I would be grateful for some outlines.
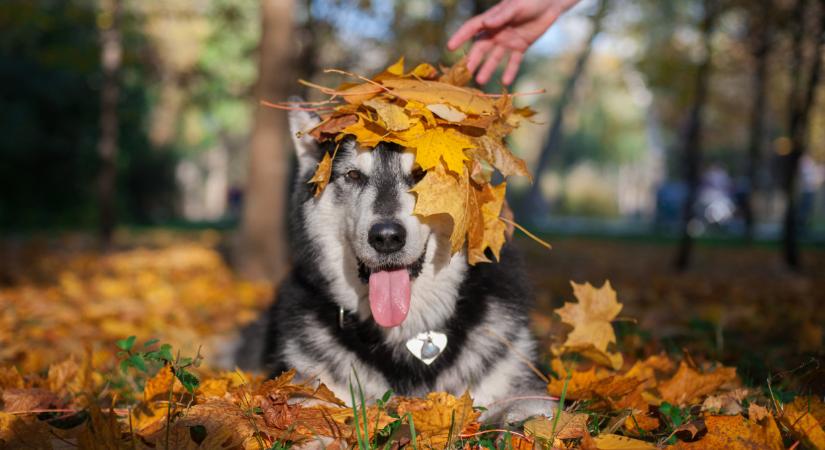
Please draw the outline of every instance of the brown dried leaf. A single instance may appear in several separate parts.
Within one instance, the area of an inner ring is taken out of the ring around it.
[[[532,182],[532,176],[528,170],[525,162],[511,153],[502,143],[500,139],[485,135],[474,139],[474,148],[468,150],[467,153],[471,158],[483,160],[502,173],[506,177],[516,175],[528,177]]]
[[[755,403],[750,403],[748,409],[748,416],[751,421],[757,422],[761,422],[763,419],[772,415],[768,409]]]
[[[0,448],[7,449],[15,449],[52,450],[51,440],[51,436],[48,425],[41,421],[37,420],[35,416],[31,415],[15,415],[4,412],[0,412]]]
[[[742,402],[748,394],[748,389],[735,389],[735,390],[716,395],[712,395],[707,397],[702,404],[702,411],[723,415],[737,415],[741,414],[745,411],[742,406]]]
[[[237,405],[230,401],[214,399],[191,407],[185,410],[182,416],[176,420],[172,429],[184,429],[188,431],[188,428],[197,425],[203,426],[207,432],[207,436],[215,434],[225,436],[233,446],[240,445],[247,438],[252,436],[259,430],[265,433],[270,431],[260,416],[247,414]],[[232,432],[227,435],[227,431]]]
[[[441,69],[443,73],[438,81],[458,86],[466,86],[472,79],[472,74],[469,70],[466,63],[466,57],[464,57],[449,68],[442,67]]]
[[[557,423],[555,418],[547,418],[541,417],[528,420],[524,425],[524,430],[526,434],[539,440],[540,442],[553,443],[553,447],[564,448],[565,445],[560,440],[571,439],[577,439],[581,438],[588,433],[587,424],[589,418],[588,414],[572,413],[565,411],[561,411]],[[555,421],[555,434],[553,434],[554,426]]]
[[[322,141],[330,138],[340,133],[348,127],[352,126],[358,122],[358,115],[354,114],[346,114],[342,115],[335,115],[328,118],[309,131],[309,134],[317,140]]]
[[[673,435],[674,435],[683,441],[691,442],[696,440],[698,435],[699,436],[708,431],[707,430],[703,419],[698,419],[682,425],[673,430]]]
[[[720,367],[711,373],[702,374],[691,368],[683,361],[680,365],[676,374],[669,380],[660,383],[658,389],[662,400],[675,405],[683,405],[690,404],[712,393],[725,384],[737,381],[736,369],[731,367]]]
[[[39,388],[27,388],[19,389],[13,388],[11,389],[5,389],[2,394],[3,410],[7,412],[22,412],[43,409],[54,408],[62,405],[60,399],[53,393],[45,389]]]

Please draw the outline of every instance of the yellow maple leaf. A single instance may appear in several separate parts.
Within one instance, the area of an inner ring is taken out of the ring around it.
[[[375,110],[378,115],[383,121],[389,131],[401,131],[410,128],[410,119],[403,108],[393,103],[372,99],[364,102],[365,105]]]
[[[417,196],[415,207],[413,213],[423,218],[430,218],[431,216],[446,215],[452,220],[452,229],[450,237],[453,252],[460,250],[465,242],[469,217],[468,211],[471,209],[469,179],[466,168],[458,176],[448,173],[443,163],[439,163],[426,173],[423,179],[410,190]]]
[[[563,351],[573,351],[578,352],[598,363],[617,369],[621,367],[623,360],[621,354],[609,352],[607,348],[609,344],[616,342],[615,334],[610,322],[616,317],[623,307],[616,299],[616,293],[610,285],[609,280],[600,288],[596,289],[590,283],[580,284],[571,282],[578,303],[565,303],[563,307],[556,310],[563,322],[570,324],[574,327],[563,344]]]
[[[423,170],[429,170],[437,166],[443,160],[448,170],[459,175],[464,169],[464,162],[468,159],[463,150],[474,147],[472,142],[461,134],[453,130],[439,127],[428,130],[408,142],[408,146],[416,150],[416,162]]]
[[[472,400],[467,391],[459,399],[450,394],[443,392],[430,392],[425,399],[414,398],[400,399],[397,410],[400,417],[404,417],[408,412],[411,416],[416,430],[419,446],[423,448],[444,448],[451,434],[455,438],[478,419],[480,413],[474,410]]]
[[[354,124],[350,125],[343,129],[340,136],[342,137],[347,134],[353,135],[360,144],[367,147],[373,147],[379,144],[386,137],[388,132],[379,125],[365,118],[363,115],[359,114],[359,120]]]

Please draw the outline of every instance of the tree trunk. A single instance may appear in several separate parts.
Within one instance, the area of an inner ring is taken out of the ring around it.
[[[791,144],[791,151],[785,158],[783,182],[783,188],[786,198],[786,207],[783,224],[783,255],[786,263],[791,269],[798,270],[801,266],[798,237],[800,227],[797,203],[797,177],[800,161],[805,152],[807,135],[810,119],[810,114],[821,74],[822,52],[825,47],[825,1],[820,0],[819,17],[816,32],[815,51],[806,85],[803,87],[801,75],[803,62],[804,27],[805,7],[808,2],[804,0],[798,0],[794,15],[796,26],[793,38],[793,57],[791,67],[792,82],[789,111],[789,129]]]
[[[761,186],[759,173],[762,156],[764,119],[766,105],[767,71],[771,40],[770,17],[771,4],[770,0],[760,0],[758,9],[751,9],[751,18],[752,22],[750,36],[753,41],[753,57],[755,64],[752,83],[753,106],[751,112],[748,145],[748,157],[746,171],[747,184],[742,205],[745,224],[745,237],[748,242],[753,242],[755,220],[753,200],[754,193],[759,190]]]
[[[677,270],[683,270],[688,267],[692,253],[693,239],[690,229],[690,225],[694,218],[694,206],[698,196],[700,184],[700,171],[702,159],[701,139],[702,131],[702,120],[707,98],[712,58],[712,36],[718,14],[718,6],[716,0],[703,0],[704,16],[701,26],[704,54],[696,72],[694,96],[685,128],[683,153],[684,159],[685,180],[688,190],[683,209],[681,238],[675,263]]]
[[[119,74],[122,61],[122,46],[119,25],[121,4],[119,0],[102,0],[99,25],[101,52],[102,86],[100,101],[100,134],[98,144],[98,154],[100,158],[100,167],[98,176],[99,226],[99,237],[102,245],[106,247],[110,244],[116,223],[118,124]]]
[[[317,64],[317,59],[318,37],[321,32],[319,28],[327,24],[318,22],[314,19],[313,0],[304,0],[304,8],[306,16],[305,20],[297,31],[298,33],[300,49],[296,58],[296,71],[298,76],[303,79],[311,81],[315,75],[318,69]],[[311,88],[303,85],[300,88],[300,93],[306,101]]]
[[[543,146],[534,170],[534,181],[524,202],[524,212],[535,218],[543,217],[548,213],[549,209],[541,190],[541,181],[553,153],[561,142],[563,134],[563,123],[567,108],[573,96],[577,83],[584,71],[587,62],[592,51],[592,44],[596,36],[601,32],[603,19],[607,12],[608,0],[600,0],[597,11],[592,20],[592,30],[585,44],[584,48],[577,58],[573,71],[566,81],[560,97],[555,106],[553,121],[548,133],[548,137]]]
[[[257,106],[259,100],[279,101],[285,99],[293,80],[292,21],[293,0],[261,0],[262,32],[259,59],[259,78],[256,91],[256,116],[251,141],[248,176],[242,220],[238,267],[244,275],[256,279],[266,279],[276,282],[285,273],[288,261],[285,240],[285,221],[289,173],[289,154],[291,146],[285,112],[279,110]]]

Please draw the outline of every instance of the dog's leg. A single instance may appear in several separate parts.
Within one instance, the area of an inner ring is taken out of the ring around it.
[[[508,342],[509,353],[490,367],[490,371],[476,385],[472,392],[476,403],[487,408],[481,419],[489,421],[509,423],[523,420],[537,415],[552,416],[557,406],[547,393],[545,384],[534,371],[532,360],[535,344],[528,331],[524,330],[513,342]]]

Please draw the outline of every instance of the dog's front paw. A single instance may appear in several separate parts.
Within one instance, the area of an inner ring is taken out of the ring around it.
[[[538,416],[553,417],[558,407],[558,402],[547,400],[523,400],[514,403],[505,411],[502,420],[505,423],[512,423],[521,422],[530,418]]]
[[[515,399],[511,401],[498,401],[486,406],[486,411],[481,415],[480,420],[486,423],[495,423],[506,424],[520,422],[532,417],[541,416],[552,417],[557,409],[558,403],[547,398],[538,398],[534,399]]]

